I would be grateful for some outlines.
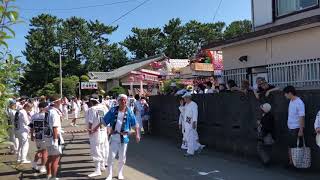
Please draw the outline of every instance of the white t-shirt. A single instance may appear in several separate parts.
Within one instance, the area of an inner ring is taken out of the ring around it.
[[[28,114],[25,109],[21,109],[19,112],[19,120],[18,124],[19,130],[17,131],[22,132],[29,132],[30,130],[29,126],[27,125],[29,125],[31,120],[31,116],[29,112]]]
[[[92,107],[88,109],[86,117],[86,122],[92,124],[92,127],[95,127],[100,124],[100,123],[107,112],[107,110],[103,105],[99,104],[100,105],[92,106]]]
[[[117,122],[115,127],[115,131],[120,132],[121,132],[121,128],[123,123],[124,113],[125,112],[118,112]]]
[[[205,94],[210,94],[214,93],[214,90],[211,88],[207,89],[205,89]]]
[[[53,107],[52,106],[49,110],[49,124],[52,129],[54,128],[52,127],[56,127],[58,130],[58,134],[60,134],[61,128],[61,119],[62,115],[60,111],[57,109]]]
[[[289,104],[288,113],[288,128],[291,129],[296,129],[300,128],[300,121],[299,123],[300,117],[305,117],[305,106],[302,100],[298,97],[294,100],[291,100]]]

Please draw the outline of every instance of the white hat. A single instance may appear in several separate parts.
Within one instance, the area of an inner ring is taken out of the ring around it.
[[[123,98],[128,99],[127,95],[123,94],[120,94],[117,99],[117,101],[121,100]]]
[[[263,104],[259,107],[266,113],[267,113],[271,111],[271,105],[268,103],[264,103],[266,104]]]
[[[320,148],[320,134],[317,134],[316,137],[316,143]]]
[[[187,92],[181,97],[184,98],[190,97],[191,99],[192,95],[191,92]]]

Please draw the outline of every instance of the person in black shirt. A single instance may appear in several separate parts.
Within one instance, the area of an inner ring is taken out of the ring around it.
[[[266,103],[260,106],[260,108],[263,113],[262,117],[260,121],[258,119],[257,124],[258,141],[257,148],[258,154],[260,157],[264,165],[268,165],[270,163],[272,146],[274,142],[275,137],[274,133],[274,129],[275,123],[273,114],[271,112],[271,105],[268,103]]]

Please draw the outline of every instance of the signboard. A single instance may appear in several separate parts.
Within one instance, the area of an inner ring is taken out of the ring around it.
[[[98,85],[97,82],[81,82],[81,89],[92,89],[90,90],[94,89],[98,89]]]
[[[212,64],[204,63],[192,63],[191,65],[191,69],[195,71],[209,72],[213,72],[214,70]]]

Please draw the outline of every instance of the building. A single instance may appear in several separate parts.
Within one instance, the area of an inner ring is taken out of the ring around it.
[[[188,59],[170,59],[163,54],[143,59],[133,61],[124,66],[114,70],[110,72],[89,72],[88,74],[91,82],[98,82],[99,86],[100,87],[108,92],[114,87],[120,86],[124,87],[128,90],[128,94],[134,95],[135,94],[147,94],[151,92],[156,88],[158,89],[161,83],[161,80],[175,75],[171,72],[175,69],[178,69],[186,66],[190,63]]]
[[[237,37],[217,42],[210,43],[203,47],[204,49],[219,50],[223,52],[224,80],[233,79],[239,83],[243,79],[249,79],[255,85],[255,79],[260,76],[267,78],[270,83],[282,87],[288,85],[293,85],[297,87],[320,87],[320,53],[319,49],[320,39],[320,13],[319,0],[252,0],[252,12],[253,32]]]

